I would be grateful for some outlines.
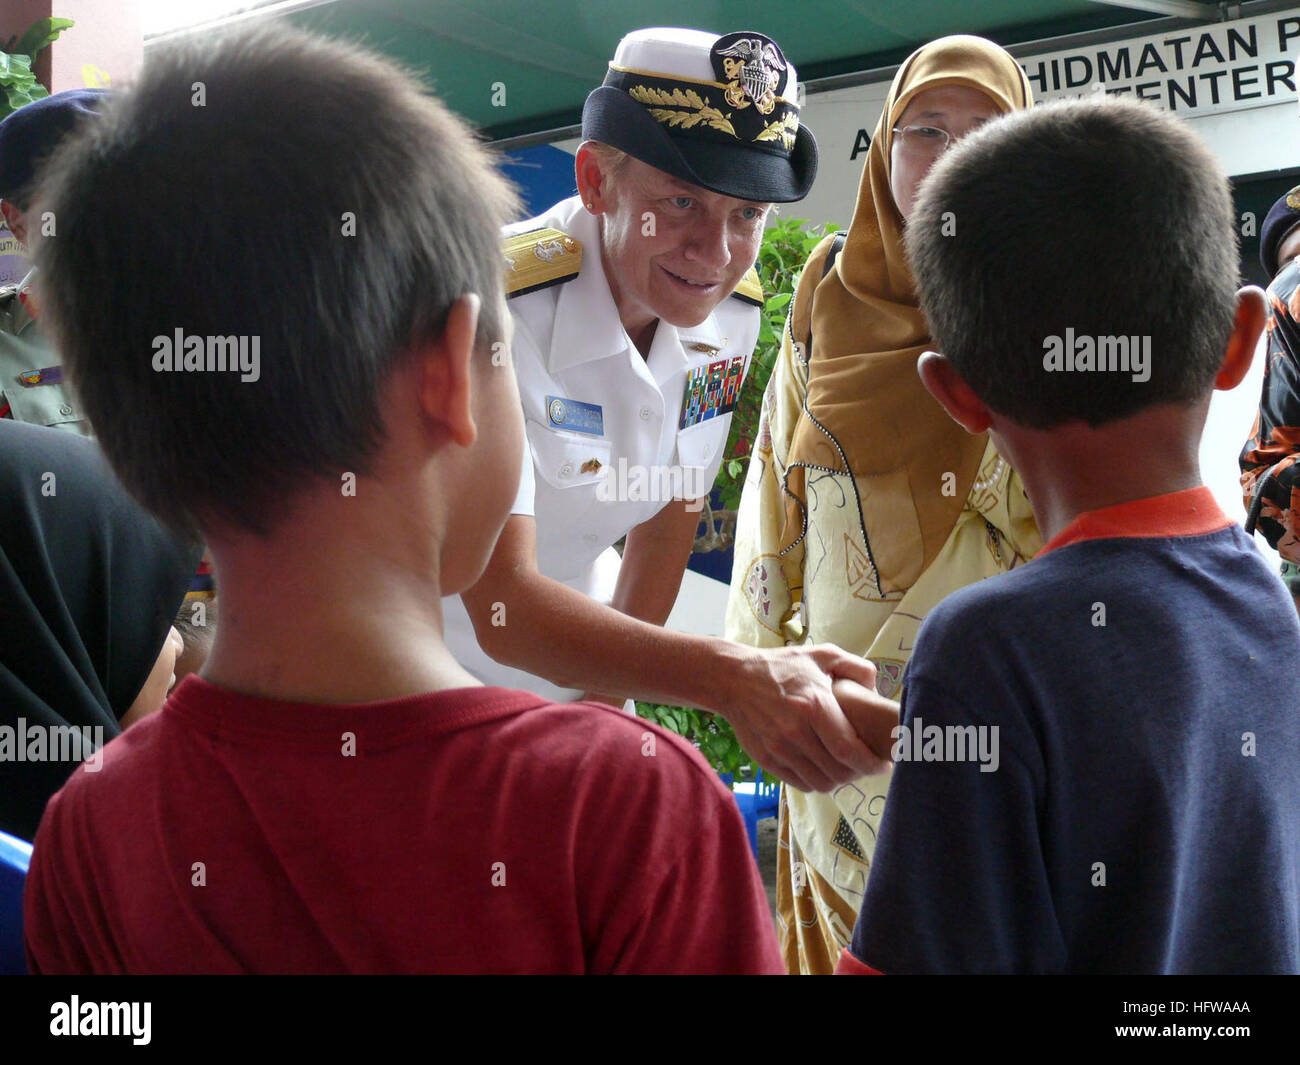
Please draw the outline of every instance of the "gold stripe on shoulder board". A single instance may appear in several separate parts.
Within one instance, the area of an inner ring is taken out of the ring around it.
[[[580,272],[582,257],[582,245],[578,240],[554,228],[543,228],[503,238],[503,254],[505,259],[507,297],[513,297],[572,280]]]
[[[743,277],[731,295],[746,302],[761,308],[764,302],[764,298],[760,279],[756,268],[751,268]]]

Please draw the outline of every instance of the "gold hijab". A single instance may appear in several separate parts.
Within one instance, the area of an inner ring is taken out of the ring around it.
[[[964,84],[989,96],[1003,113],[1033,105],[1027,78],[1014,58],[994,43],[975,36],[957,35],[930,42],[913,53],[897,71],[871,143],[852,220],[841,255],[824,279],[814,265],[804,278],[814,286],[811,315],[812,342],[805,410],[794,431],[788,460],[786,517],[782,541],[783,554],[799,543],[804,533],[805,466],[852,474],[856,486],[864,536],[876,568],[881,598],[910,587],[945,543],[967,498],[988,440],[970,435],[953,422],[923,386],[916,369],[917,358],[931,342],[902,244],[903,223],[891,193],[892,130],[915,95],[929,88]]]

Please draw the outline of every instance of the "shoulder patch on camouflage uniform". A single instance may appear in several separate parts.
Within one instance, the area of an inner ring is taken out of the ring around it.
[[[503,253],[506,264],[506,279],[507,297],[515,297],[547,287],[568,282],[579,275],[582,258],[582,245],[578,240],[554,228],[543,228],[503,238]]]
[[[761,308],[764,303],[764,299],[761,282],[756,268],[751,268],[742,278],[735,290],[731,293],[733,297]]]

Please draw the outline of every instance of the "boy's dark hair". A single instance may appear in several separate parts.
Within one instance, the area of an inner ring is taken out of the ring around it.
[[[172,623],[181,637],[186,647],[190,648],[203,643],[210,643],[214,635],[219,615],[219,599],[215,597],[203,601],[202,625],[196,624],[195,617],[194,603],[188,600],[182,603]]]
[[[1180,121],[1147,104],[1104,97],[1051,103],[995,120],[957,145],[927,178],[907,227],[906,244],[935,345],[987,406],[1022,426],[1043,429],[1080,418],[1095,427],[1159,403],[1198,400],[1211,388],[1233,326],[1238,270],[1237,234],[1228,183],[1207,146]],[[1068,329],[1074,338],[1104,339],[1114,364],[1119,338],[1149,339],[1149,380],[1121,370],[1048,370],[1047,355],[1065,345]]]
[[[215,519],[264,534],[306,479],[365,473],[384,435],[379,390],[406,352],[440,338],[451,303],[468,292],[481,295],[479,348],[501,337],[502,262],[498,231],[518,207],[515,194],[467,128],[396,65],[352,46],[277,26],[179,45],[149,60],[135,89],[109,105],[101,123],[61,148],[43,174],[40,207],[54,212],[58,236],[41,241],[35,253],[44,283],[42,325],[48,323],[103,449],[126,486],[145,506],[175,527],[191,532]],[[179,372],[153,369],[163,347],[180,330],[185,337],[259,338],[258,380],[236,371]]]

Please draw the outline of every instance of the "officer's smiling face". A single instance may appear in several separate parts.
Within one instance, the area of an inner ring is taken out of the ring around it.
[[[735,199],[689,184],[635,159],[628,159],[612,180],[606,178],[593,202],[602,220],[602,261],[623,325],[634,338],[658,317],[680,328],[698,325],[730,294],[756,260],[770,204]]]

